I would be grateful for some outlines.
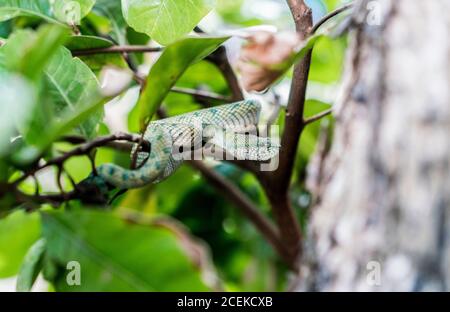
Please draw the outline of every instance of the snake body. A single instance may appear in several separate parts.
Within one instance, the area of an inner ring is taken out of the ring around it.
[[[139,152],[137,158],[138,170],[128,170],[113,164],[104,164],[97,168],[96,182],[100,179],[120,189],[128,189],[141,187],[151,183],[160,182],[172,174],[184,160],[174,154],[174,150],[186,147],[190,149],[197,146],[204,146],[205,142],[221,148],[229,154],[238,159],[264,161],[273,158],[278,152],[279,146],[273,143],[270,138],[264,138],[253,134],[245,133],[251,128],[255,129],[258,122],[261,108],[259,103],[252,100],[234,103],[196,111],[190,113],[156,121],[149,124],[143,137],[151,145],[150,152]]]

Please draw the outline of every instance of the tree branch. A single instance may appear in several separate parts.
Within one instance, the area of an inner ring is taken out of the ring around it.
[[[117,141],[126,141],[130,142],[139,143],[140,141],[140,136],[138,135],[123,133],[114,134],[97,138],[94,140],[78,147],[66,153],[59,157],[50,160],[43,165],[36,167],[29,171],[24,175],[13,183],[14,185],[18,185],[29,177],[37,172],[49,167],[54,166],[60,166],[64,164],[67,160],[75,156],[87,155],[94,149],[100,147],[105,146],[112,142]],[[150,150],[150,147],[148,143],[144,142],[143,148]]]
[[[301,246],[302,236],[299,224],[295,213],[292,207],[289,196],[289,188],[294,165],[301,135],[304,128],[304,108],[306,96],[306,90],[311,60],[311,51],[295,66],[288,105],[286,110],[285,127],[281,140],[281,147],[279,157],[279,168],[274,172],[262,172],[258,174],[260,182],[264,188],[271,203],[273,212],[280,231],[281,238],[289,252],[289,264],[298,270],[298,259],[301,254]],[[312,25],[312,13],[303,0],[287,0],[293,16],[298,34],[304,39],[308,37],[311,31]]]
[[[228,59],[225,47],[222,46],[206,59],[215,64],[222,73],[229,86],[230,90],[232,94],[232,101],[240,101],[244,100],[244,96],[238,79]]]
[[[85,49],[75,50],[71,51],[73,56],[87,56],[101,54],[112,54],[135,53],[148,53],[159,52],[164,51],[162,47],[135,46],[114,46],[106,48]]]

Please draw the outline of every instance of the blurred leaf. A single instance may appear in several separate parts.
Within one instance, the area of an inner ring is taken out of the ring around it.
[[[309,79],[315,81],[325,83],[337,83],[340,79],[342,74],[346,45],[346,39],[342,38],[333,40],[329,38],[325,37],[315,45],[313,53]]]
[[[44,25],[35,32],[28,30],[19,30],[13,33],[2,48],[4,52],[4,58],[8,60],[5,65],[8,70],[20,73],[31,80],[37,81],[41,76],[45,68],[66,39],[68,33],[67,29],[53,25]]]
[[[0,36],[1,38],[5,38],[8,37],[12,30],[12,28],[11,21],[6,21],[4,22],[0,22]]]
[[[47,273],[46,278],[51,280],[57,291],[205,291],[209,289],[201,282],[200,272],[195,267],[183,249],[174,233],[164,228],[148,225],[144,226],[124,221],[120,218],[110,213],[83,210],[71,212],[55,212],[43,214],[43,232],[48,244],[46,265],[54,266],[54,272],[53,276]],[[66,282],[66,265],[71,261],[77,261],[81,268],[81,286],[69,286]]]
[[[120,44],[126,44],[125,29],[127,25],[122,13],[122,5],[121,1],[117,0],[112,1],[110,0],[97,0],[95,7],[94,6],[94,11],[108,18],[111,24],[112,28],[112,37]]]
[[[59,23],[59,21],[55,19],[51,13],[51,6],[49,0],[0,0],[0,21],[4,21],[20,16],[33,16],[46,19],[47,20],[54,23]]]
[[[324,0],[325,3],[328,9],[328,11],[331,11],[335,9],[339,6],[344,4],[348,2],[347,0]]]
[[[81,134],[89,138],[94,136],[98,122],[101,120],[102,114],[99,110],[104,101],[100,93],[100,88],[97,79],[87,65],[77,58],[72,58],[70,51],[63,47],[59,47],[53,54],[48,53],[49,60],[45,60],[43,92],[41,92],[41,105],[36,111],[30,128],[23,131],[26,141],[37,148],[36,153],[28,153],[32,157],[53,142],[56,138],[75,127],[80,125],[79,130]],[[14,35],[5,46],[5,55],[9,50],[11,55],[15,49],[25,43],[31,37],[32,33],[21,31]],[[36,66],[28,65],[25,68],[36,68],[35,76],[39,71],[42,62]],[[28,64],[31,60],[25,61],[20,60],[19,64],[24,63]],[[34,49],[40,50],[33,45]],[[18,157],[22,158],[23,154]]]
[[[23,259],[29,249],[40,237],[40,218],[37,213],[29,214],[22,211],[16,211],[5,218],[0,220],[0,278],[5,278],[13,276],[17,274]]]
[[[138,111],[141,122],[148,118],[151,118],[156,112],[164,99],[181,76],[187,69],[191,65],[201,60],[213,52],[229,38],[227,37],[205,37],[199,38],[193,37],[181,40],[167,47],[158,60],[152,67],[147,78],[147,82],[139,100],[137,106]]]
[[[11,141],[12,137],[17,136],[20,130],[26,129],[31,121],[36,102],[36,91],[30,83],[20,76],[12,74],[4,73],[0,73],[0,92],[1,96],[0,109],[0,157],[11,153]]]
[[[107,65],[116,66],[121,68],[125,68],[127,66],[121,54],[94,54],[96,55],[82,56],[77,57],[84,62],[91,70],[95,72],[99,72],[103,67]],[[67,48],[72,51],[104,48],[108,48],[113,46],[115,44],[111,41],[101,37],[89,36],[84,36],[80,35],[78,36],[72,36],[66,44]]]
[[[155,185],[155,194],[158,200],[157,205],[156,205],[159,213],[169,214],[175,211],[188,192],[198,185],[199,179],[196,175],[197,173],[187,166],[183,166],[175,172],[173,176],[172,176],[163,183]],[[177,190],[176,194],[172,191]]]
[[[54,13],[57,19],[60,21],[70,25],[75,24],[79,24],[82,18],[84,18],[91,10],[95,4],[96,0],[57,0],[55,1],[50,1]]]
[[[125,18],[129,25],[137,31],[145,33],[154,40],[163,45],[167,45],[171,43],[192,31],[202,18],[208,14],[215,6],[215,0],[122,0],[123,13]]]
[[[4,21],[21,16],[30,16],[42,18],[52,23],[62,24],[61,22],[69,24],[78,23],[82,18],[88,14],[95,2],[95,0],[59,0],[55,1],[51,0],[0,0],[0,21]]]
[[[302,137],[300,143],[300,147],[298,155],[297,154],[296,172],[301,178],[311,156],[315,150],[320,131],[321,125],[320,127],[321,121],[317,121],[307,126],[303,132]],[[305,106],[305,117],[310,117],[330,108],[330,105],[316,100],[307,100]],[[333,118],[330,116],[323,118],[330,120]]]
[[[209,91],[225,95],[229,95],[229,90],[228,85],[221,72],[216,66],[206,60],[204,60],[190,66],[177,82],[177,86],[188,88],[197,89],[205,89]]]
[[[19,273],[16,286],[16,290],[19,292],[30,292],[33,285],[42,268],[42,261],[43,257],[46,247],[46,243],[45,239],[40,239],[32,246],[26,254]]]

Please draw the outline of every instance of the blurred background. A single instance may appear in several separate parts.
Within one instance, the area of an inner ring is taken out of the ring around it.
[[[270,291],[285,290],[288,280],[287,270],[268,244],[248,221],[192,168],[186,164],[164,183],[128,192],[114,202],[114,207],[125,214],[135,211],[148,216],[169,215],[183,224],[196,237],[203,241],[202,248],[211,256],[218,277],[223,281],[226,290],[237,291]],[[295,29],[291,15],[285,0],[218,0],[218,7],[201,21],[200,28],[209,33],[222,33],[226,31],[261,25],[274,25],[281,31]],[[322,39],[314,49],[306,109],[307,117],[316,114],[333,105],[339,86],[346,47],[346,37],[336,40]],[[26,251],[39,235],[38,221],[19,212],[8,224],[0,225],[0,291],[14,291],[17,272]],[[320,122],[308,127],[303,134],[297,159],[291,195],[291,200],[303,225],[312,197],[305,188],[306,166],[316,146],[320,128]],[[101,125],[100,135],[123,130],[136,131],[137,123],[128,115],[136,102],[139,90],[135,87],[106,105],[105,121]],[[206,90],[227,95],[228,87],[221,74],[212,64],[203,61],[189,68],[177,85],[181,87]],[[269,214],[267,199],[253,176],[228,163],[216,163],[215,169],[240,187],[265,213]],[[273,110],[286,105],[290,85],[291,71],[266,94],[248,95],[260,99],[264,104],[266,117]],[[171,93],[164,103],[169,114],[173,115],[202,108],[191,96]],[[80,157],[69,160],[65,169],[79,182],[91,173],[90,164],[87,158]],[[102,79],[103,87],[114,88],[130,78],[126,71],[115,68],[98,74]],[[337,0],[308,0],[316,20],[344,2]],[[121,154],[107,149],[100,149],[96,159],[98,164],[110,162],[127,164],[129,157],[126,153]],[[38,177],[44,191],[58,191],[57,185],[54,181],[54,171],[49,170]],[[234,66],[241,44],[237,38],[227,42],[229,56]],[[128,36],[132,42],[145,44],[147,39],[129,29]],[[150,55],[141,60],[140,71],[146,72],[156,56]],[[33,290],[46,291],[50,287],[40,276]],[[0,23],[0,34],[6,28],[8,24]],[[282,110],[277,124],[283,121]],[[63,150],[70,148],[62,144],[59,148]],[[122,252],[126,252],[127,247],[123,245]],[[332,126],[332,118],[327,121]]]

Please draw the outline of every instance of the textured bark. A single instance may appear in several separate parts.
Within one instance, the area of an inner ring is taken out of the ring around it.
[[[450,17],[450,0],[380,0],[375,1],[359,1],[354,14],[355,27],[351,34],[349,51],[342,95],[335,108],[337,123],[332,148],[322,163],[315,161],[311,172],[319,173],[315,189],[318,203],[312,210],[302,271],[303,275],[296,290],[342,291],[433,291],[450,290]],[[367,11],[375,5],[379,5],[382,26],[371,25],[367,22],[376,11]]]

